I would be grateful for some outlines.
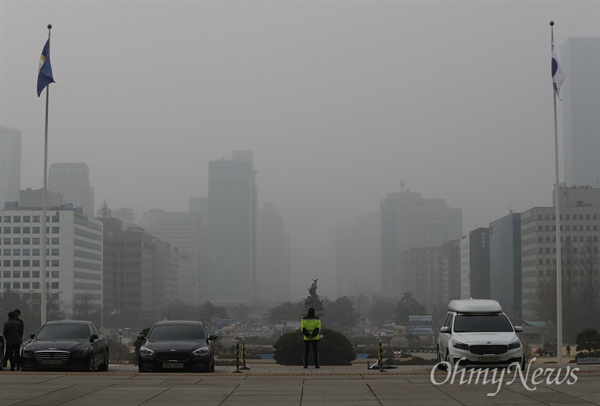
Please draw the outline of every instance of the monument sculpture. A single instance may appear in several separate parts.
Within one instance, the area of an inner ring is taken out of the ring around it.
[[[316,292],[317,288],[317,284],[318,278],[313,280],[312,286],[308,289],[310,295],[306,297],[304,301],[305,303],[305,309],[314,308],[317,313],[322,312],[323,308],[323,301],[321,300]]]

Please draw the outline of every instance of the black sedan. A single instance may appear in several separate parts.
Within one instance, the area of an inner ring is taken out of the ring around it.
[[[198,321],[159,321],[154,324],[146,336],[138,336],[138,339],[143,340],[138,352],[139,360],[139,372],[164,371],[199,371],[214,372],[214,355],[213,342],[218,338],[213,335],[208,335],[202,323]]]
[[[31,341],[24,346],[22,354],[21,367],[23,371],[45,369],[59,370],[100,371],[107,371],[109,366],[109,349],[107,339],[101,335],[95,324],[89,321],[68,320],[46,322],[36,333],[31,335]]]

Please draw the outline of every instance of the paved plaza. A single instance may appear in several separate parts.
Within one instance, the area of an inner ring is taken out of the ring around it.
[[[537,364],[524,376],[525,381],[506,374],[501,385],[490,375],[484,385],[482,375],[476,385],[474,374],[468,384],[469,375],[456,375],[452,383],[452,375],[442,371],[434,372],[435,386],[431,380],[431,366],[403,366],[383,372],[368,369],[366,364],[305,369],[295,366],[281,366],[271,363],[248,363],[249,370],[238,371],[237,367],[217,365],[215,373],[151,373],[139,374],[134,365],[111,365],[108,372],[82,373],[31,372],[0,371],[0,405],[52,406],[57,405],[82,406],[93,405],[138,406],[176,406],[199,405],[215,406],[294,405],[308,406],[323,405],[327,406],[462,405],[600,405],[600,365],[581,366],[579,371],[572,370],[576,365],[563,366],[557,379],[556,364]],[[544,369],[536,374],[538,368]]]

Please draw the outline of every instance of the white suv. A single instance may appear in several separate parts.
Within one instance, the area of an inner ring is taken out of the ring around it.
[[[502,311],[500,304],[496,300],[470,299],[468,300],[451,300],[448,306],[448,312],[438,337],[437,354],[438,366],[443,369],[447,366],[453,367],[458,364],[460,366],[471,367],[480,366],[485,367],[508,366],[516,362],[522,369],[524,365],[524,356],[522,343],[516,334],[523,331],[522,327],[512,325],[509,319]]]

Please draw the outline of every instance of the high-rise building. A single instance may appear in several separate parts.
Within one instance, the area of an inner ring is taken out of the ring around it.
[[[560,190],[560,234],[563,305],[563,325],[566,334],[572,335],[587,326],[600,325],[598,321],[600,282],[598,267],[600,263],[600,188],[569,188],[562,186]],[[522,275],[522,296],[523,320],[532,321],[541,321],[552,324],[556,323],[556,278],[557,264],[555,207],[535,207],[521,213]],[[584,316],[585,324],[574,324],[580,316]]]
[[[21,131],[10,127],[0,126],[0,210],[4,208],[6,202],[17,202],[19,197],[21,169]]]
[[[369,213],[365,216],[355,219],[353,223],[344,223],[337,228],[335,244],[336,254],[336,280],[337,296],[357,296],[361,294],[369,296],[381,293],[380,263],[381,257],[381,221],[379,213]]]
[[[131,227],[123,229],[121,220],[117,218],[105,217],[100,219],[104,225],[104,321],[106,326],[117,327],[144,328],[151,324],[161,316],[157,288],[157,280],[163,272],[158,271],[156,258],[157,240],[152,236],[139,227]]]
[[[522,320],[521,257],[521,226],[520,213],[511,213],[490,223],[490,234],[489,238],[490,252],[490,298],[498,301],[507,315],[514,321]]]
[[[403,290],[401,283],[401,269],[400,254],[405,250],[416,247],[438,247],[450,240],[460,239],[462,232],[462,209],[448,207],[443,199],[431,199],[425,198],[419,193],[404,191],[404,184],[402,183],[400,192],[390,193],[381,201],[381,279],[383,294],[400,295]]]
[[[94,189],[90,186],[89,171],[87,164],[83,163],[54,163],[49,166],[47,188],[49,191],[56,192],[61,194],[65,203],[71,203],[75,209],[81,208],[82,212],[92,216],[95,214],[94,207]]]
[[[442,307],[439,311],[439,315],[444,316],[449,300],[461,299],[461,272],[460,249],[461,240],[451,240],[441,245],[440,250],[440,265],[441,279],[440,296]],[[438,318],[433,322],[444,322]]]
[[[566,78],[561,91],[563,97],[564,157],[564,170],[565,182],[567,186],[583,186],[600,187],[600,74],[600,38],[568,38],[561,47],[561,64],[564,69]]]
[[[406,250],[401,254],[402,268],[402,294],[407,292],[411,293],[412,297],[425,307],[429,314],[439,316],[442,314],[441,310],[446,311],[443,307],[448,303],[441,303],[441,290],[443,283],[443,275],[441,271],[442,262],[440,257],[441,247],[416,247]]]
[[[257,191],[251,151],[235,151],[233,155],[234,159],[228,160],[209,161],[208,203],[207,298],[215,303],[244,303],[256,297],[257,292],[256,279],[257,262],[256,264]]]
[[[171,243],[178,248],[179,260],[179,287],[178,300],[190,304],[198,304],[198,299],[195,286],[196,287],[199,282],[201,231],[201,225],[200,214],[189,212],[169,212],[159,209],[153,209],[143,214],[142,224],[148,233],[163,241]]]
[[[65,313],[71,314],[75,301],[84,299],[94,306],[102,307],[103,285],[102,260],[103,256],[103,226],[101,222],[70,209],[62,208],[54,208],[47,212],[46,279],[49,294],[60,294],[59,299],[63,304]],[[0,235],[2,249],[0,273],[0,292],[8,289],[39,293],[41,284],[41,238],[42,210],[36,209],[21,208],[0,211]]]
[[[290,300],[291,294],[291,266],[290,235],[286,233],[283,218],[273,204],[267,203],[257,212],[257,298],[265,301],[278,302],[285,302]]]
[[[489,228],[478,228],[464,235],[461,240],[461,299],[490,299],[490,259],[489,236]]]

